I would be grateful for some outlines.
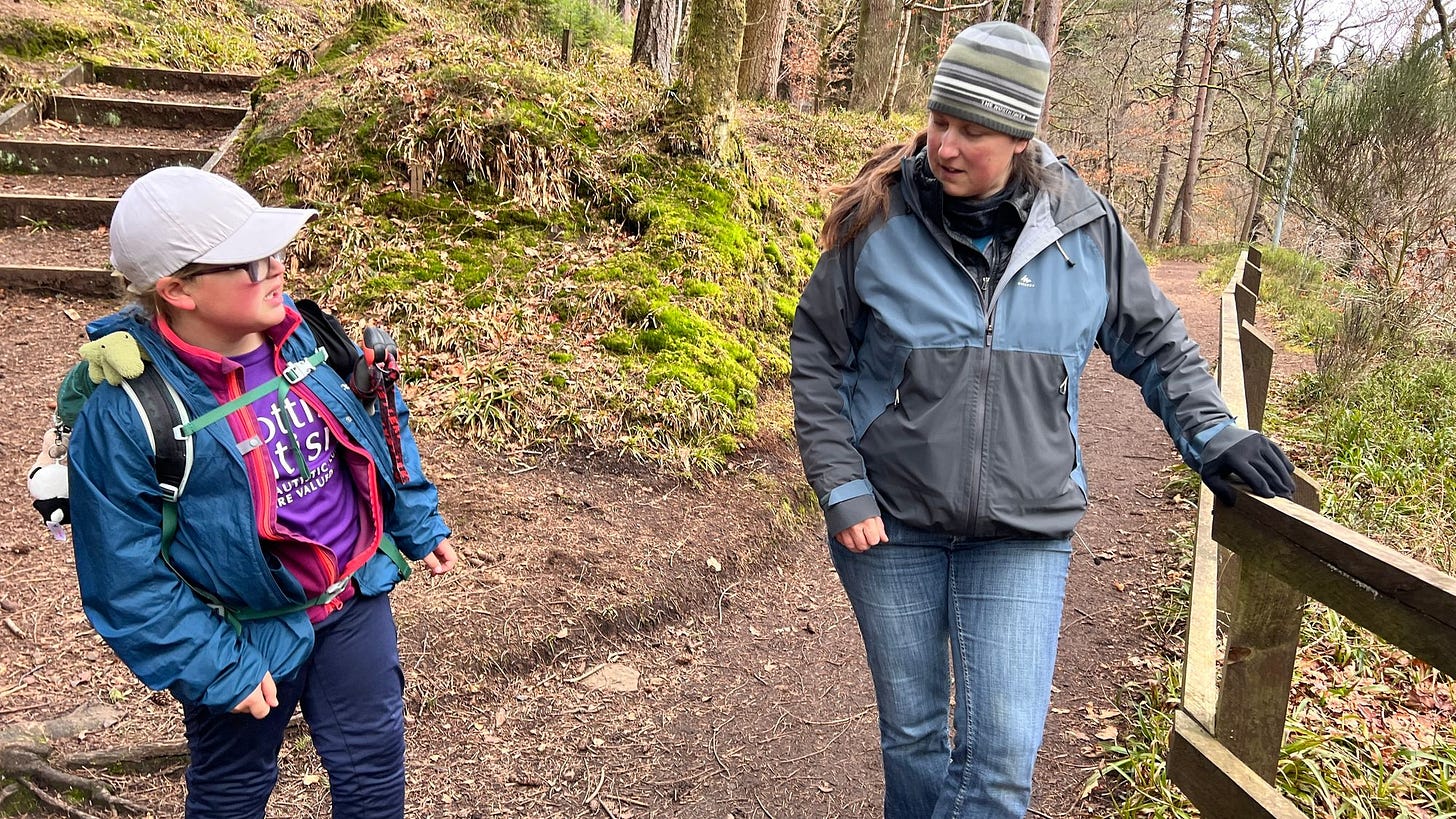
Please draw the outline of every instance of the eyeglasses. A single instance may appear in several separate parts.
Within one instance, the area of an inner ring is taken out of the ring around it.
[[[241,269],[246,270],[250,281],[254,283],[260,283],[268,277],[272,261],[276,260],[283,264],[284,260],[283,254],[275,254],[271,256],[245,263],[224,265],[202,266],[195,267],[190,265],[177,273],[178,278],[189,278],[206,275],[233,271]]]

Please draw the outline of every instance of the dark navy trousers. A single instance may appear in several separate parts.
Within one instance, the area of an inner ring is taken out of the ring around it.
[[[358,595],[317,625],[314,651],[297,674],[277,683],[279,705],[264,719],[184,705],[184,716],[191,763],[187,772],[187,819],[262,819],[277,778],[278,758],[286,726],[296,706],[300,706],[314,745],[329,776],[334,819],[401,819],[405,810],[403,679],[398,656],[397,633],[387,595],[367,598]]]

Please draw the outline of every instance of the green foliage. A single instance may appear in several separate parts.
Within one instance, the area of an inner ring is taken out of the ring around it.
[[[1243,249],[1241,244],[1233,242],[1220,242],[1209,244],[1172,245],[1160,245],[1154,248],[1143,249],[1144,257],[1150,268],[1168,261],[1183,261],[1204,262],[1216,258],[1235,256]]]
[[[114,62],[158,65],[189,70],[211,70],[258,65],[262,59],[258,45],[252,34],[252,24],[249,18],[232,3],[219,3],[209,15],[201,13],[185,0],[121,0],[116,9],[124,21],[127,37],[103,50]]]
[[[570,29],[578,46],[606,44],[629,49],[632,41],[632,32],[618,15],[590,0],[473,0],[473,6],[488,26],[503,33],[517,35],[531,32],[551,37],[558,37],[564,29]]]
[[[1443,57],[1436,48],[1422,47],[1324,94],[1307,115],[1307,129],[1295,175],[1301,190],[1317,211],[1357,246],[1380,290],[1398,287],[1412,259],[1411,251],[1427,243],[1440,242],[1440,231],[1456,214],[1456,84]]]
[[[1339,300],[1342,288],[1323,262],[1284,248],[1263,250],[1260,296],[1261,323],[1267,323],[1265,316],[1272,314],[1282,342],[1299,350],[1332,343],[1336,340],[1339,312],[1333,305]],[[1242,248],[1234,247],[1226,251],[1200,275],[1200,282],[1221,289],[1231,280]]]
[[[722,163],[666,155],[658,149],[656,103],[665,93],[654,78],[613,59],[582,70],[552,70],[554,43],[527,37],[509,41],[468,31],[448,35],[405,28],[389,38],[387,48],[360,46],[351,59],[322,65],[293,81],[285,69],[258,99],[259,122],[243,147],[240,164],[254,186],[323,211],[300,249],[314,275],[305,288],[392,327],[413,356],[406,376],[419,380],[416,418],[499,446],[584,445],[695,469],[713,469],[760,425],[759,391],[788,373],[787,337],[799,291],[817,256],[807,211],[818,198],[801,179],[765,176],[751,152]],[[871,147],[845,135],[882,127],[822,127],[824,139],[861,159]]]
[[[1287,737],[1279,767],[1279,785],[1310,815],[1355,819],[1398,817],[1405,819],[1451,815],[1456,803],[1452,774],[1456,766],[1456,736],[1451,719],[1456,710],[1451,682],[1422,663],[1416,662],[1323,606],[1313,605],[1305,618],[1301,641],[1304,646],[1296,661],[1296,686]]]
[[[1404,549],[1448,572],[1453,568],[1453,538],[1456,534],[1456,427],[1456,364],[1446,358],[1405,357],[1382,362],[1343,387],[1336,401],[1311,388],[1314,379],[1307,377],[1290,397],[1298,403],[1280,421],[1281,432],[1304,443],[1313,457],[1303,459],[1324,483],[1322,511],[1339,522]]]

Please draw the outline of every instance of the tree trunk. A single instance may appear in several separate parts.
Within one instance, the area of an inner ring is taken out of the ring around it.
[[[1162,218],[1172,154],[1171,143],[1173,128],[1178,118],[1180,98],[1183,81],[1186,76],[1191,38],[1194,0],[1186,0],[1183,18],[1183,26],[1173,75],[1167,120],[1168,128],[1164,138],[1149,218],[1145,228],[1145,234],[1149,242],[1155,242],[1161,228]]]
[[[1443,47],[1443,53],[1449,68],[1456,74],[1456,51],[1453,47],[1450,35],[1450,27],[1446,11],[1441,0],[1431,0],[1431,5],[1438,18],[1439,32]]]
[[[1056,77],[1056,52],[1059,40],[1059,32],[1062,16],[1063,0],[1041,0],[1036,9],[1037,19],[1035,31],[1047,49],[1052,78]],[[1044,134],[1048,123],[1049,105],[1044,105],[1039,126]],[[1048,99],[1050,99],[1050,79],[1048,89]]]
[[[900,19],[897,36],[891,63],[891,71],[879,109],[879,115],[883,118],[888,118],[894,106],[895,97],[898,91],[905,54],[906,45],[908,41],[913,13],[913,7],[907,3],[903,9]]]
[[[674,44],[680,21],[678,17],[680,10],[678,0],[641,0],[638,10],[631,59],[631,63],[640,63],[657,73],[664,83],[670,82],[672,78],[672,60]]]
[[[771,99],[776,96],[789,10],[789,0],[747,0],[742,52],[738,75],[737,90],[739,99]]]
[[[893,68],[896,33],[900,18],[900,8],[896,0],[861,0],[854,67],[851,86],[850,107],[859,110],[874,111],[880,104]]]
[[[1253,242],[1253,231],[1255,219],[1263,200],[1265,180],[1271,172],[1274,157],[1273,146],[1273,138],[1276,125],[1281,120],[1272,120],[1268,125],[1259,154],[1258,171],[1251,174],[1251,191],[1236,240],[1242,243]]]
[[[682,50],[681,76],[669,98],[669,115],[689,130],[684,139],[705,156],[716,159],[726,144],[732,121],[745,19],[744,0],[693,0]]]
[[[1220,43],[1220,19],[1224,4],[1223,0],[1214,0],[1211,11],[1209,31],[1200,72],[1193,117],[1190,123],[1191,137],[1184,177],[1175,204],[1176,219],[1171,220],[1164,236],[1164,243],[1171,241],[1175,221],[1177,225],[1179,245],[1191,244],[1193,195],[1197,184],[1202,150],[1208,128],[1208,112],[1211,95],[1208,86],[1215,56]]]

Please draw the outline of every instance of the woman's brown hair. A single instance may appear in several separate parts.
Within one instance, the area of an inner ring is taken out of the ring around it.
[[[819,236],[818,245],[821,250],[827,251],[849,242],[874,220],[887,214],[891,188],[898,183],[902,160],[918,153],[927,143],[928,131],[924,129],[906,142],[887,144],[877,149],[851,183],[831,188],[831,193],[838,197],[831,207]],[[1038,143],[1032,141],[1026,148],[1012,157],[1012,180],[1037,192],[1053,186],[1058,178],[1053,169],[1044,164]]]
[[[831,188],[831,193],[838,197],[826,217],[818,242],[820,249],[827,251],[850,241],[873,220],[887,213],[890,189],[897,183],[902,160],[915,154],[926,145],[928,131],[924,129],[906,142],[886,144],[878,148],[851,183]]]

